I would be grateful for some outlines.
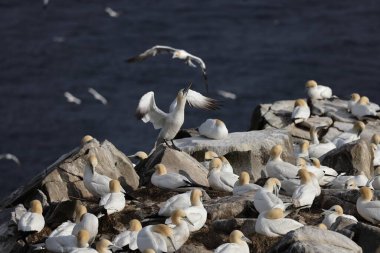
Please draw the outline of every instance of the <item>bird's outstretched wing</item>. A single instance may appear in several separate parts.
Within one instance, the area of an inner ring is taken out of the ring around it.
[[[106,98],[99,93],[94,89],[93,88],[89,88],[88,91],[91,95],[92,94],[95,99],[100,101],[102,104],[106,105],[108,102]]]
[[[174,53],[177,49],[167,46],[165,46],[157,45],[147,50],[141,54],[130,58],[126,61],[130,63],[133,62],[137,62],[145,60],[147,58],[155,56],[158,54],[165,53]]]
[[[199,57],[189,54],[191,61],[189,61],[189,65],[195,67],[195,65],[190,62],[193,61],[197,63],[200,66],[205,83],[206,87],[206,91],[208,92],[208,81],[206,69],[206,66],[203,60]]]
[[[156,105],[154,97],[154,92],[151,91],[142,96],[142,97],[139,102],[139,104],[136,110],[136,118],[141,119],[144,123],[151,122],[156,130],[163,127],[167,114],[158,108]]]
[[[207,97],[204,96],[200,93],[193,90],[189,89],[187,95],[187,102],[188,102],[190,106],[201,109],[212,110],[214,110],[219,109],[219,105],[217,101],[217,100]]]
[[[3,159],[10,160],[14,161],[17,165],[20,165],[21,164],[19,160],[15,155],[8,153],[4,154],[0,154],[0,160]]]

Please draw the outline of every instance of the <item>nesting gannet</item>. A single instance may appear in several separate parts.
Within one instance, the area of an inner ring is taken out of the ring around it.
[[[212,159],[220,157],[215,152],[211,151],[206,151],[204,155],[204,161],[200,163],[204,166],[204,167],[208,169],[209,167],[209,163],[210,163]]]
[[[45,241],[45,248],[50,252],[54,252],[58,253],[65,252],[69,252],[74,249],[78,247],[77,242],[77,238],[73,235],[64,235],[60,236],[48,237]]]
[[[216,190],[224,191],[228,192],[232,192],[235,182],[238,180],[239,176],[235,174],[229,172],[225,172],[221,171],[222,166],[222,162],[219,158],[215,158],[210,162],[209,169],[208,180],[210,187]]]
[[[179,209],[173,212],[171,216],[171,221],[172,225],[171,226],[173,233],[173,242],[175,249],[171,245],[167,245],[168,249],[168,252],[174,252],[176,248],[177,249],[181,248],[183,244],[187,241],[190,235],[189,227],[188,224],[192,225],[192,224],[191,220],[187,217],[187,215],[183,210]]]
[[[91,135],[86,135],[82,138],[81,143],[82,146],[90,142],[94,139]]]
[[[201,135],[211,139],[219,140],[224,139],[228,136],[228,130],[225,125],[224,122],[218,119],[207,119],[206,121],[199,126],[198,130],[200,134]]]
[[[306,82],[305,87],[306,87],[308,96],[312,99],[328,99],[332,97],[332,92],[331,88],[322,85],[318,85],[316,81],[312,80],[310,80]]]
[[[320,161],[318,158],[312,157],[310,159],[314,167],[315,167],[323,171],[323,176],[318,180],[320,185],[323,186],[324,186],[332,182],[338,175],[338,174],[335,170],[331,168],[326,166],[322,166],[320,163]]]
[[[189,191],[184,193],[175,195],[170,198],[165,202],[162,204],[160,209],[158,213],[161,216],[170,216],[172,212],[178,209],[184,209],[191,206],[191,201],[190,199],[192,191]]]
[[[118,212],[123,210],[126,204],[124,195],[121,191],[121,186],[119,181],[117,180],[110,180],[109,185],[110,193],[108,193],[102,196],[100,200],[99,205],[101,207],[103,207],[107,214],[108,215],[109,215],[113,213]]]
[[[18,158],[14,155],[9,153],[4,153],[6,154],[0,154],[0,160],[4,159],[6,160],[10,160],[14,162],[18,165],[20,166],[21,164]]]
[[[140,221],[136,219],[132,219],[129,223],[129,229],[119,234],[113,239],[112,243],[115,245],[124,249],[129,245],[129,249],[134,250],[138,249],[137,242],[137,236],[139,232],[142,228]]]
[[[300,151],[296,152],[296,157],[299,158],[303,158],[307,159],[309,156],[309,141],[305,140],[303,141],[299,144],[299,150]]]
[[[234,173],[233,168],[229,162],[225,157],[226,156],[221,156],[218,158],[222,161],[222,165],[221,170],[223,172]]]
[[[83,217],[81,216],[87,212],[87,209],[83,206],[78,204],[75,210],[75,222],[69,221],[71,220],[62,223],[62,224],[52,231],[50,235],[48,236],[51,237],[64,236],[71,235],[74,228],[76,224],[80,222],[80,218]]]
[[[98,253],[112,253],[114,252],[109,248],[114,247],[116,246],[112,244],[109,240],[105,239],[102,239],[96,243],[96,249]]]
[[[138,163],[136,164],[133,163],[134,168],[135,167],[143,161],[148,158],[148,155],[143,151],[139,151],[134,154],[127,157],[129,158],[132,159],[137,159],[138,161]]]
[[[163,164],[158,164],[154,166],[155,170],[155,171],[151,177],[151,183],[156,186],[160,188],[169,189],[175,189],[181,187],[193,186],[192,185],[192,184],[189,180],[189,179],[184,176],[177,173],[170,172],[168,173],[165,165]]]
[[[233,188],[233,195],[252,195],[257,191],[263,187],[260,186],[255,184],[251,184],[250,181],[250,177],[248,173],[244,171],[242,172],[241,173],[239,179],[235,184]]]
[[[232,231],[229,237],[229,243],[225,243],[221,245],[214,250],[215,253],[250,253],[249,248],[247,242],[252,243],[248,238],[246,238],[242,232],[238,230],[233,230],[235,231]]]
[[[104,175],[99,174],[96,172],[96,168],[98,165],[98,161],[95,155],[90,155],[88,159],[88,163],[85,168],[84,171],[83,181],[85,186],[90,193],[95,196],[100,197],[110,193],[109,184],[110,180],[112,179]],[[125,193],[125,190],[121,188],[121,192]]]
[[[364,117],[369,116],[375,116],[376,118],[377,113],[370,105],[370,103],[368,97],[364,96],[362,96],[357,103],[353,105],[351,109],[351,113],[360,120],[361,119]]]
[[[120,15],[120,13],[114,10],[110,7],[106,7],[105,10],[105,11],[110,17],[115,18],[119,17]]]
[[[374,177],[370,180],[368,181],[367,185],[368,187],[372,187],[375,190],[380,190],[380,166],[378,167],[377,167],[374,173]]]
[[[69,92],[64,92],[64,95],[67,100],[67,102],[71,103],[75,103],[75,104],[79,105],[81,104],[81,100]]]
[[[310,164],[306,164],[306,162],[303,162],[305,163],[299,165],[301,168],[301,166],[305,166],[305,167],[309,172],[313,173],[315,177],[316,177],[318,181],[322,179],[324,177],[325,173],[323,169],[321,167],[319,162],[319,167],[317,161],[314,162],[316,163],[312,162],[311,166]],[[317,158],[310,158],[310,161],[312,161]]]
[[[98,253],[98,251],[89,247],[90,234],[89,233],[87,230],[80,230],[76,236],[77,241],[76,244],[70,247],[68,247],[68,251],[60,251],[60,252],[79,253]]]
[[[310,129],[311,144],[309,146],[309,150],[308,150],[310,157],[314,157],[319,158],[325,154],[336,148],[335,144],[329,141],[324,143],[320,143],[318,137],[316,129],[313,125]]]
[[[297,99],[295,102],[294,107],[291,118],[295,124],[297,124],[307,120],[310,116],[310,109],[307,104],[305,100],[301,99]]]
[[[138,233],[137,240],[138,249],[141,251],[148,249],[153,249],[158,253],[167,252],[167,244],[171,244],[172,247],[175,247],[173,243],[173,232],[171,228],[166,225],[162,224],[156,225],[149,225],[145,227]]]
[[[336,219],[340,216],[353,220],[357,222],[357,220],[354,216],[350,215],[345,215],[343,212],[343,208],[339,205],[335,205],[330,208],[331,209],[325,210],[323,210],[324,219],[323,219],[322,223],[326,225],[327,228],[330,228],[333,223],[335,223]]]
[[[217,90],[217,93],[221,96],[225,98],[231,99],[234,100],[237,98],[236,94],[233,93],[228,91],[222,90]]]
[[[380,150],[379,146],[374,144],[375,143],[372,143],[370,144],[373,158],[373,165],[375,168],[379,166],[380,166]]]
[[[281,180],[287,179],[290,178],[295,178],[299,169],[296,166],[289,163],[285,162],[281,159],[282,150],[282,146],[280,145],[276,145],[271,149],[270,154],[270,158],[266,165],[265,169],[268,177],[275,177]]]
[[[256,210],[260,213],[267,211],[273,208],[280,208],[283,210],[285,210],[287,206],[291,205],[289,204],[285,205],[281,199],[277,196],[279,191],[281,187],[281,182],[276,178],[269,178],[266,182],[264,186],[256,192],[253,199]],[[272,193],[275,192],[275,194]]]
[[[274,208],[264,212],[259,215],[255,225],[255,231],[260,234],[271,237],[276,237],[281,236],[286,234],[290,231],[295,230],[299,228],[304,226],[304,225],[292,219],[284,218],[284,211],[280,208]]]
[[[90,213],[87,213],[87,211],[86,207],[81,205],[79,208],[83,210],[79,211],[82,215],[80,218],[80,222],[76,224],[74,228],[73,227],[72,235],[77,235],[79,231],[84,229],[85,230],[90,234],[90,244],[94,241],[96,236],[98,232],[98,228],[99,224],[98,218],[94,215]]]
[[[313,203],[315,197],[316,197],[318,190],[312,180],[312,177],[309,172],[305,168],[301,168],[298,173],[297,175],[300,176],[301,184],[294,192],[292,196],[292,201],[293,205],[297,208],[301,208],[310,207]]]
[[[30,207],[28,211],[22,215],[18,223],[18,231],[20,232],[23,239],[26,243],[25,239],[28,235],[39,232],[43,229],[45,225],[45,221],[43,215],[42,216],[43,210],[42,205],[40,201],[38,200],[32,200],[30,203]]]
[[[350,143],[359,139],[360,139],[360,135],[365,128],[365,124],[364,123],[360,121],[356,121],[354,124],[354,125],[350,131],[342,133],[333,140],[333,142],[336,146],[338,148],[344,145],[345,144]]]
[[[199,93],[190,89],[191,83],[188,87],[179,91],[176,98],[171,105],[169,113],[166,113],[159,109],[156,105],[154,97],[154,92],[149,92],[143,95],[136,110],[136,114],[137,118],[142,120],[144,123],[151,122],[155,129],[161,129],[156,142],[156,146],[164,142],[168,145],[167,141],[171,141],[172,147],[178,149],[174,144],[173,140],[180,129],[184,122],[184,111],[186,103],[187,102],[194,107],[202,109],[213,110],[218,108],[216,100],[206,97]]]
[[[106,98],[99,93],[94,89],[92,88],[90,88],[89,87],[88,92],[93,95],[94,99],[98,100],[99,101],[104,105],[106,105],[108,102]]]
[[[357,93],[352,93],[350,97],[350,100],[348,101],[347,108],[348,111],[351,112],[353,106],[359,101],[360,97],[361,96]]]
[[[347,176],[343,174],[340,174],[332,181],[328,184],[326,185],[330,187],[328,188],[335,189],[357,189],[357,186],[355,181],[354,176]],[[350,180],[349,182],[347,181]]]
[[[143,53],[134,57],[130,58],[127,60],[129,63],[134,62],[139,62],[144,60],[148,58],[156,56],[158,54],[167,53],[172,54],[173,59],[177,58],[181,60],[184,60],[186,64],[192,67],[196,67],[196,66],[192,61],[196,62],[200,67],[205,81],[206,91],[208,91],[207,77],[206,70],[206,66],[203,60],[200,58],[189,53],[184,50],[180,49],[176,49],[168,46],[165,46],[157,45],[147,50]]]
[[[142,252],[145,253],[156,253],[156,251],[152,249],[146,249]]]
[[[356,190],[360,188],[358,187],[354,178],[353,176],[352,178],[351,178],[346,181],[345,181],[344,185],[344,189],[349,190]]]
[[[380,200],[372,201],[373,195],[373,191],[368,187],[363,187],[359,190],[361,195],[358,199],[356,203],[356,207],[358,212],[363,218],[372,223],[376,225],[380,224]]]

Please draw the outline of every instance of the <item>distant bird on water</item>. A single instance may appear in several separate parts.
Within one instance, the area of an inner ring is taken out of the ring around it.
[[[82,104],[81,103],[81,100],[80,99],[76,97],[72,94],[71,93],[66,91],[64,94],[64,95],[69,103],[74,103],[78,105]]]
[[[153,47],[138,55],[128,59],[127,62],[131,63],[132,62],[139,62],[144,60],[148,58],[156,56],[158,54],[168,53],[172,54],[172,59],[177,58],[181,60],[184,60],[186,64],[192,67],[196,67],[196,66],[192,61],[196,62],[200,67],[202,72],[206,87],[207,93],[208,91],[208,86],[206,70],[206,66],[203,60],[200,58],[191,54],[184,50],[180,49],[173,48],[168,46],[157,45]]]
[[[92,94],[95,99],[100,101],[103,105],[106,105],[108,102],[106,98],[99,93],[94,89],[93,88],[89,88],[88,91],[91,95]]]
[[[0,154],[0,160],[4,159],[7,160],[11,160],[15,162],[16,164],[20,166],[21,164],[18,158],[14,155],[9,153],[4,153],[6,154]]]
[[[136,112],[136,117],[144,122],[144,123],[151,122],[155,129],[161,129],[156,142],[156,146],[164,142],[170,147],[179,150],[175,145],[173,141],[174,138],[180,129],[184,122],[184,110],[187,101],[192,106],[197,108],[209,110],[214,110],[218,108],[217,101],[213,99],[206,97],[199,93],[190,89],[191,83],[187,88],[181,89],[178,93],[176,98],[171,104],[169,113],[166,113],[159,109],[156,105],[154,97],[154,92],[149,92],[143,95],[139,102]],[[166,142],[171,141],[171,146]]]

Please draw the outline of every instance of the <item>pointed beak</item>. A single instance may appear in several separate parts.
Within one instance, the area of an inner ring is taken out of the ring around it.
[[[253,244],[251,240],[244,236],[243,235],[242,240],[247,242],[248,243]]]
[[[171,237],[167,237],[170,243],[174,249],[175,252],[176,250],[176,248]]]
[[[191,225],[194,226],[194,224],[187,218],[189,217],[184,217],[184,220]]]
[[[189,86],[186,88],[184,88],[183,93],[186,95],[191,87],[192,86],[192,82],[190,82]]]

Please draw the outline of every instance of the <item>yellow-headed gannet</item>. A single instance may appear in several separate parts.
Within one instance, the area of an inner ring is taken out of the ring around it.
[[[201,135],[211,139],[219,140],[224,139],[228,136],[228,130],[225,125],[224,122],[218,119],[207,119],[206,121],[199,126],[198,130],[200,134]]]
[[[281,145],[276,145],[271,149],[270,153],[270,157],[269,160],[266,165],[265,169],[268,177],[275,177],[281,180],[292,178],[295,178],[297,174],[298,170],[297,166],[291,164],[287,162],[285,162],[281,159],[281,155],[283,150]]]
[[[351,113],[357,118],[360,120],[361,119],[364,117],[369,116],[377,116],[377,112],[370,106],[370,103],[368,97],[364,96],[362,96],[357,103],[353,105],[351,109]]]
[[[112,243],[116,246],[127,250],[127,246],[132,250],[136,250],[138,249],[137,242],[137,236],[140,231],[142,228],[140,221],[136,219],[132,219],[129,223],[129,229],[119,234],[113,239]]]
[[[352,93],[350,97],[350,100],[348,101],[347,108],[348,111],[351,112],[353,106],[359,101],[360,97],[361,96],[357,93]]]
[[[30,203],[30,207],[28,211],[22,215],[18,223],[18,231],[20,232],[23,239],[26,242],[25,238],[29,235],[35,233],[39,232],[43,229],[45,225],[45,221],[43,215],[42,216],[43,210],[42,205],[40,201],[38,200],[32,200]]]
[[[87,209],[86,207],[81,205],[79,208],[83,210],[78,211],[83,214],[80,218],[80,222],[76,224],[74,228],[73,227],[72,235],[73,235],[77,236],[78,232],[83,229],[87,231],[90,235],[90,239],[89,240],[91,244],[94,241],[96,236],[98,232],[98,228],[99,224],[98,218],[94,215],[90,213],[87,213]]]
[[[134,154],[127,157],[131,159],[135,159],[139,162],[136,164],[132,163],[134,167],[139,164],[143,161],[148,158],[148,155],[143,151],[139,151]]]
[[[179,209],[173,212],[171,216],[171,226],[173,233],[173,242],[175,249],[171,245],[167,245],[168,247],[168,252],[174,252],[176,248],[177,249],[181,248],[183,244],[187,241],[190,235],[189,227],[188,224],[192,224],[191,220],[187,217],[187,215],[183,210]]]
[[[308,159],[309,155],[309,141],[305,140],[303,140],[303,141],[299,143],[299,150],[295,150],[296,156],[297,158],[301,158]]]
[[[189,191],[184,193],[175,195],[170,198],[165,202],[162,204],[158,214],[162,216],[170,216],[172,212],[178,209],[184,209],[191,206],[191,202],[190,198],[192,191]]]
[[[360,139],[360,135],[365,128],[365,124],[364,123],[360,121],[356,121],[353,126],[351,130],[347,132],[342,133],[333,140],[333,142],[336,146],[338,148],[344,145],[345,144],[353,142]]]
[[[313,182],[312,177],[309,172],[305,168],[301,168],[298,173],[297,175],[300,176],[301,184],[299,187],[297,187],[292,196],[292,200],[293,204],[296,208],[300,208],[311,207],[316,196],[318,190]]]
[[[221,170],[223,172],[234,173],[233,168],[229,162],[225,157],[226,156],[221,156],[218,158],[222,161],[222,165]]]
[[[371,187],[375,190],[380,190],[380,166],[379,166],[375,169],[374,176],[371,180],[368,181],[367,186]]]
[[[121,186],[119,181],[117,180],[110,180],[109,185],[110,193],[108,193],[102,196],[100,200],[99,205],[101,207],[103,207],[107,214],[108,215],[109,215],[113,213],[118,212],[123,210],[126,204],[124,195],[121,191]]]
[[[148,249],[154,249],[158,253],[167,252],[168,247],[167,246],[169,243],[173,247],[175,247],[173,243],[173,232],[171,228],[166,225],[162,224],[156,225],[149,225],[145,227],[138,233],[137,240],[138,249],[141,251]]]
[[[259,215],[255,225],[255,231],[260,234],[271,237],[276,237],[281,236],[286,234],[290,231],[295,230],[299,228],[304,226],[304,225],[292,219],[284,218],[284,211],[280,208],[274,208],[264,212]]]
[[[281,186],[281,182],[276,178],[269,178],[266,182],[264,186],[256,192],[253,199],[256,210],[260,213],[267,211],[273,208],[280,208],[283,210],[285,210],[287,206],[291,205],[289,204],[285,205],[281,199],[278,196]],[[275,194],[272,193],[275,192]]]
[[[62,223],[62,224],[52,231],[50,235],[48,236],[51,237],[64,236],[71,235],[74,228],[76,224],[80,222],[80,218],[83,217],[81,216],[87,212],[87,210],[84,206],[80,205],[77,205],[75,211],[75,222],[69,221],[71,220]]]
[[[180,174],[171,172],[167,172],[166,166],[163,164],[158,164],[154,166],[155,170],[155,171],[151,177],[151,183],[156,186],[160,188],[169,189],[175,189],[181,187],[192,186],[192,184],[189,180],[189,179],[184,176]]]
[[[229,172],[225,172],[221,171],[222,166],[222,162],[219,158],[215,158],[210,162],[209,167],[208,181],[210,186],[210,187],[216,190],[231,192],[233,191],[233,187],[236,181],[238,180],[239,176]]]
[[[245,171],[244,171],[242,172],[241,173],[239,179],[235,184],[233,188],[233,195],[254,195],[256,191],[257,191],[263,187],[260,186],[255,184],[251,184],[250,182],[250,178],[249,174]]]
[[[307,120],[310,116],[310,109],[304,99],[297,99],[295,102],[294,107],[291,118],[295,124],[297,124]]]
[[[229,237],[229,243],[225,243],[221,245],[214,250],[214,253],[250,253],[249,248],[247,242],[252,243],[248,238],[246,238],[242,232],[238,230],[233,230],[235,231],[232,231]]]
[[[312,80],[308,80],[305,85],[309,98],[314,99],[328,99],[332,97],[332,92],[331,88],[322,85],[318,85],[316,81]]]
[[[325,154],[336,148],[335,144],[329,141],[324,143],[320,143],[318,137],[316,128],[313,125],[310,129],[310,133],[311,143],[309,146],[309,153],[310,157],[314,157],[319,158]]]
[[[74,247],[69,251],[67,252],[74,253],[99,253],[97,250],[90,248],[89,247],[90,233],[86,230],[79,230],[77,236],[77,243],[76,247]]]
[[[204,161],[200,163],[207,169],[209,168],[209,163],[210,163],[212,159],[220,157],[215,152],[211,151],[206,151],[204,155]]]
[[[339,205],[335,205],[330,208],[331,209],[325,210],[323,210],[324,219],[323,219],[322,223],[326,225],[327,228],[330,228],[333,223],[335,223],[336,219],[340,216],[353,220],[357,222],[357,220],[354,216],[350,215],[345,215],[343,212],[343,208]]]
[[[373,195],[373,191],[368,187],[362,187],[360,190],[361,195],[358,199],[356,203],[356,207],[358,212],[363,218],[372,223],[376,225],[380,224],[380,200],[372,201]]]
[[[323,176],[318,180],[320,185],[323,186],[324,186],[332,182],[338,175],[338,174],[335,170],[331,168],[326,166],[322,166],[320,163],[320,161],[318,158],[312,157],[310,159],[314,167],[315,167],[323,171]]]

